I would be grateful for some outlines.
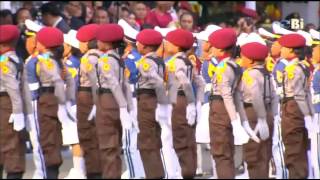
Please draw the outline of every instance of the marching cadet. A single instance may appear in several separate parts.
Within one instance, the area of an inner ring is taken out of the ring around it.
[[[139,73],[139,71],[136,65],[138,61],[142,56],[138,51],[136,45],[136,37],[139,32],[132,27],[124,20],[120,19],[118,23],[124,30],[124,41],[126,45],[122,59],[124,59],[126,69],[125,70],[125,74],[129,81],[131,89],[133,105],[133,114],[131,114],[131,119],[132,117],[134,123],[138,124],[137,117],[137,95],[136,97],[137,90],[136,90]],[[137,147],[137,140],[139,129],[134,128],[130,131],[123,130],[123,135],[122,139],[124,154],[126,160],[127,170],[123,173],[121,178],[131,178],[129,179],[136,178],[145,178],[145,174],[141,157],[140,153]],[[138,125],[135,126],[138,127]]]
[[[168,179],[182,179],[181,168],[178,157],[173,145],[173,135],[172,130],[171,115],[172,107],[169,103],[169,117],[168,121],[159,121],[159,124],[161,128],[161,136],[162,146],[161,151],[162,161],[165,173],[165,178]],[[172,56],[168,54],[164,51],[164,41],[162,41],[162,43],[157,50],[157,55],[162,58],[165,63],[169,60],[170,60]],[[169,32],[175,29],[171,28],[157,28],[156,26],[155,30],[161,33],[162,37],[166,36],[168,32]],[[167,82],[167,77],[165,74],[165,82]],[[157,108],[162,108],[159,106],[157,106]]]
[[[312,162],[313,166],[314,178],[319,179],[320,177],[320,153],[319,155],[320,147],[320,143],[318,143],[320,139],[320,33],[314,30],[310,30],[310,35],[311,33],[313,40],[312,51],[312,55],[311,59],[313,64],[315,68],[313,73],[311,89],[312,95],[312,100],[315,111],[313,122],[315,133],[312,135],[315,140],[311,141],[311,146]]]
[[[65,140],[64,136],[74,136],[73,141],[63,141],[64,145],[70,145],[72,149],[73,161],[73,165],[65,179],[86,179],[85,168],[85,162],[82,148],[81,148],[78,136],[77,122],[75,121],[70,121],[67,127],[64,127],[65,123],[62,124],[62,129],[63,140]],[[77,51],[79,57],[79,42],[76,38],[77,31],[71,30],[67,33],[69,34],[64,34],[64,48],[63,59],[64,71],[66,71],[70,74],[75,86],[74,90],[76,90],[78,81],[78,67],[80,64],[80,60],[76,55]],[[77,108],[75,99],[75,95],[76,91],[74,91],[71,96],[73,97],[71,102],[67,102],[67,106],[71,109],[72,117],[76,120],[76,114]],[[66,92],[68,94],[68,88]]]
[[[35,166],[35,170],[33,175],[33,179],[45,179],[46,177],[45,163],[42,149],[40,145],[40,140],[39,121],[37,111],[37,103],[39,96],[39,91],[38,91],[40,87],[39,81],[37,77],[36,71],[36,67],[38,52],[36,48],[36,33],[32,32],[28,32],[28,36],[26,42],[26,48],[30,56],[26,59],[25,64],[25,72],[27,75],[27,80],[29,88],[31,94],[32,106],[34,113],[34,117],[35,117],[34,121],[29,120],[30,129],[29,134],[32,145],[33,151],[33,159]]]
[[[73,136],[67,136],[69,123],[71,121],[76,121],[70,117],[71,111],[66,104],[71,101],[74,101],[74,82],[69,73],[65,71],[62,60],[63,50],[63,33],[56,28],[48,27],[43,27],[37,34],[37,49],[41,55],[38,57],[38,61],[36,65],[36,70],[40,85],[40,93],[37,108],[38,106],[38,113],[40,129],[40,143],[43,150],[45,161],[47,178],[51,179],[54,178],[58,178],[59,172],[59,168],[62,163],[62,158],[61,154],[62,146],[62,139],[63,137],[63,143],[67,144],[68,141],[77,141],[77,138],[74,133],[70,134]],[[65,92],[64,83],[64,78],[67,82],[67,93]],[[62,137],[62,133],[65,135]]]
[[[236,108],[241,103],[239,99],[239,94],[236,90],[241,74],[241,68],[237,65],[233,59],[233,50],[236,44],[237,36],[236,38],[236,33],[233,29],[227,28],[223,28],[212,33],[209,37],[209,41],[211,46],[210,51],[213,56],[217,59],[219,63],[213,76],[212,81],[212,93],[210,106],[209,127],[210,127],[211,153],[216,163],[217,172],[218,178],[235,178],[234,158],[234,149],[235,145],[241,145],[247,143],[249,139],[249,136],[241,125],[241,120]]]
[[[137,63],[137,67],[139,71],[138,87],[137,91],[138,101],[138,123],[140,131],[138,135],[138,148],[140,152],[146,176],[146,178],[164,178],[164,169],[162,162],[160,151],[162,146],[161,139],[161,129],[160,125],[161,121],[168,121],[168,99],[166,95],[166,89],[164,85],[164,70],[165,66],[163,60],[156,55],[156,51],[162,42],[162,35],[156,31],[151,29],[147,29],[140,32],[137,36],[137,50],[143,56]]]
[[[29,112],[30,108],[25,109],[25,103],[27,99],[25,92],[24,82],[26,76],[22,76],[22,71],[23,67],[22,63],[17,56],[14,50],[15,45],[19,35],[19,31],[17,27],[13,25],[1,25],[0,28],[0,97],[0,148],[1,152],[0,159],[1,170],[3,167],[7,174],[7,179],[21,179],[25,170],[25,139],[27,134],[25,132],[25,117],[24,112],[28,110],[28,120],[32,116],[32,112]],[[31,106],[31,102],[28,103],[29,107]],[[2,169],[1,171],[1,178],[2,176]]]
[[[281,36],[280,35],[271,33],[259,27],[259,33],[264,36],[270,38],[272,44],[271,45],[269,56],[266,60],[266,67],[269,72],[271,72],[274,86],[276,89],[276,93],[278,97],[279,102],[278,103],[278,115],[274,117],[274,121],[273,125],[274,125],[272,141],[273,146],[272,149],[272,153],[276,171],[276,179],[288,179],[288,171],[285,166],[284,159],[284,146],[281,134],[281,102],[280,102],[283,97],[283,85],[282,81],[283,77],[283,73],[288,63],[288,61],[280,56],[281,52],[281,46],[278,40]]]
[[[311,134],[313,130],[312,120],[313,110],[311,103],[309,87],[309,83],[310,71],[307,64],[305,63],[304,48],[306,44],[306,40],[303,36],[293,33],[295,34],[289,34],[282,36],[279,40],[280,45],[282,46],[281,51],[281,57],[285,58],[289,62],[285,69],[283,79],[283,91],[284,97],[282,101],[281,127],[283,140],[285,147],[285,163],[289,171],[289,178],[308,178],[308,168],[307,151],[309,146],[308,139],[308,134]]]
[[[239,87],[242,94],[244,105],[240,104],[240,108],[244,107],[244,111],[238,110],[245,120],[243,124],[246,130],[250,128],[255,130],[255,133],[259,133],[260,140],[256,142],[253,140],[249,140],[249,142],[243,145],[244,160],[247,162],[248,166],[247,166],[250,180],[251,179],[269,178],[269,164],[272,154],[272,142],[271,135],[273,127],[273,117],[277,115],[277,109],[278,101],[270,74],[265,66],[265,60],[268,55],[268,48],[266,45],[256,42],[249,42],[241,47],[241,54],[242,64],[245,69]]]
[[[201,32],[197,35],[198,43],[198,50],[200,51],[198,55],[199,59],[203,61],[201,68],[201,75],[205,81],[204,98],[204,102],[201,109],[201,118],[197,121],[196,130],[197,154],[197,175],[201,175],[203,173],[202,164],[202,151],[201,144],[211,145],[210,144],[209,121],[209,109],[210,111],[209,103],[209,99],[211,91],[212,84],[211,83],[211,79],[213,75],[218,64],[218,63],[214,56],[210,58],[209,49],[210,51],[210,44],[208,38],[211,33],[221,28],[215,25],[209,25],[205,30]],[[211,155],[213,174],[215,178],[216,175],[215,162]]]
[[[168,74],[168,82],[167,84],[168,88],[169,100],[172,105],[172,115],[171,122],[172,120],[173,143],[174,148],[178,156],[182,172],[183,178],[192,178],[196,175],[197,161],[195,134],[195,124],[196,118],[201,118],[197,113],[197,106],[201,105],[203,98],[204,85],[203,81],[194,70],[191,62],[186,55],[186,52],[192,47],[194,40],[192,33],[182,29],[178,29],[168,33],[165,38],[165,52],[172,58],[167,62]],[[194,83],[197,89],[197,94],[194,93],[192,83]]]
[[[97,82],[95,73],[89,73],[96,71],[96,67],[99,58],[102,53],[97,49],[96,33],[99,26],[96,24],[89,24],[81,27],[77,32],[76,38],[79,40],[79,47],[80,51],[84,54],[81,59],[80,64],[78,76],[79,84],[77,96],[77,117],[78,121],[77,126],[78,126],[80,146],[81,146],[85,160],[86,173],[88,179],[98,179],[102,177],[101,162],[101,158],[99,148],[96,125],[96,122],[94,121],[96,112],[96,105],[95,105],[97,97],[96,93],[97,87],[96,82]]]
[[[128,112],[132,113],[132,97],[129,85],[124,75],[124,63],[121,59],[117,51],[123,39],[124,35],[123,29],[118,24],[105,24],[98,27],[96,35],[98,49],[103,52],[98,61],[96,72],[89,71],[97,75],[98,95],[96,106],[97,106],[97,114],[96,123],[100,154],[102,158],[102,166],[103,178],[121,178],[121,163],[122,131],[122,127],[126,130],[130,130],[134,124]]]

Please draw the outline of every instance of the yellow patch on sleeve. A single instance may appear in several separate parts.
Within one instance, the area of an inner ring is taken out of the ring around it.
[[[150,65],[146,62],[144,62],[142,67],[144,71],[147,71],[145,72],[149,71],[150,67]]]
[[[272,57],[268,57],[266,61],[266,70],[267,68],[268,72],[272,72],[274,68],[275,64],[274,65],[273,58]]]
[[[248,71],[246,71],[243,73],[242,80],[246,85],[251,86],[253,85],[254,81],[254,80],[250,75]]]
[[[286,73],[287,71],[288,79],[291,80],[295,77],[294,74],[295,69],[297,64],[293,64],[288,66],[285,68]]]
[[[283,80],[283,73],[280,71],[276,71],[276,76],[278,83],[281,83]]]
[[[110,65],[107,63],[106,62],[103,66],[103,70],[106,72],[110,71]]]
[[[46,63],[48,71],[49,70],[53,70],[54,66],[53,62],[51,61],[47,61]]]
[[[124,72],[125,76],[125,77],[129,78],[131,73],[130,72],[128,68],[125,68]]]
[[[216,67],[211,63],[209,63],[208,72],[209,77],[212,78],[216,70]]]
[[[71,74],[72,78],[75,78],[76,77],[78,72],[77,71],[75,68],[68,68],[68,72]]]
[[[1,68],[2,73],[4,74],[8,74],[10,72],[9,68],[5,65],[2,65]]]

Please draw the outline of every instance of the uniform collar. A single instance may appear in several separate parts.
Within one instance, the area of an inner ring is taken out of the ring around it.
[[[150,56],[154,56],[155,52],[150,52],[146,54],[142,57],[145,58]]]
[[[1,56],[8,56],[12,54],[13,52],[14,54],[14,50],[10,48],[10,49],[7,50],[1,53]]]
[[[60,16],[59,16],[55,23],[54,22],[53,27],[55,27],[64,19]]]

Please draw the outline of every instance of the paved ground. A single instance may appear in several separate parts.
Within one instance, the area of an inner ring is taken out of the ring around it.
[[[207,150],[206,150],[204,146],[202,146],[203,156],[203,168],[204,172],[203,176],[200,176],[196,177],[197,179],[204,178],[208,178],[212,176],[211,165],[210,152]],[[72,163],[72,159],[70,151],[67,150],[62,152],[63,157],[64,161],[60,169],[60,173],[59,178],[63,179],[68,173],[71,167]],[[26,167],[27,167],[26,173],[25,173],[23,178],[25,179],[29,179],[32,178],[34,167],[34,165],[32,159],[32,154],[27,154],[26,159],[27,157],[27,163]],[[246,175],[241,175],[236,178],[238,179],[246,178]],[[126,167],[124,161],[123,162],[123,173],[126,169]]]

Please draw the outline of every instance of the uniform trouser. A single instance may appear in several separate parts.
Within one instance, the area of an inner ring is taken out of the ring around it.
[[[185,96],[177,95],[177,104],[173,107],[172,116],[172,124],[173,138],[173,142],[174,148],[178,156],[180,164],[182,170],[182,174],[183,178],[192,178],[196,175],[197,163],[197,151],[195,137],[195,126],[191,126],[187,123],[186,114],[187,100]]]
[[[272,137],[271,135],[273,131],[273,118],[271,112],[267,110],[267,121],[269,128],[269,133],[270,135],[268,139],[259,143],[257,143],[251,139],[250,138],[249,142],[243,145],[243,151],[244,159],[247,163],[247,167],[250,179],[262,179],[260,178],[267,179],[269,176],[269,162],[271,158],[272,154]],[[252,106],[245,108],[246,113],[251,128],[253,129],[256,127],[258,118],[254,109]]]
[[[217,174],[218,178],[227,179],[231,179],[235,178],[234,154],[235,149],[234,140],[231,123],[229,116],[227,112],[224,104],[222,100],[213,100],[210,105],[210,113],[209,120],[211,153],[214,159],[216,164]]]
[[[35,166],[35,170],[33,178],[46,178],[46,173],[45,162],[43,153],[42,149],[40,145],[40,130],[39,119],[37,114],[38,110],[37,105],[37,100],[33,100],[35,101],[32,101],[32,106],[34,113],[34,117],[35,117],[34,121],[29,121],[30,126],[30,130],[29,134],[33,149],[33,159]]]
[[[138,135],[138,140],[137,144],[140,151],[141,156],[145,172],[146,178],[149,179],[155,179],[164,178],[164,169],[161,158],[160,151],[162,146],[161,139],[161,130],[160,125],[156,122],[155,117],[155,111],[157,104],[157,99],[155,94],[140,94],[138,97],[138,121],[140,132]]]
[[[114,97],[111,93],[104,93],[98,95],[97,110],[96,125],[99,145],[102,169],[102,174],[103,178],[110,179],[121,178],[122,163],[121,159],[122,133],[122,129],[121,125],[120,116],[119,106]]]
[[[123,144],[124,156],[126,160],[126,164],[128,169],[130,179],[135,178],[144,178],[145,174],[141,157],[140,152],[137,147],[137,143],[138,133],[136,129],[132,128],[131,130],[124,130],[123,128],[122,142]],[[133,97],[134,115],[136,117],[131,117],[135,120],[137,120],[137,99]]]
[[[273,145],[272,150],[273,159],[275,164],[276,172],[276,178],[279,179],[287,179],[288,177],[288,171],[285,165],[284,158],[284,152],[285,150],[281,134],[281,123],[277,123],[273,125],[275,126],[274,127],[272,141]],[[282,112],[277,112],[280,113]]]
[[[89,121],[88,122],[88,117],[91,111],[94,104],[93,103],[93,99],[91,91],[90,92],[84,91],[79,91],[77,95],[77,115],[78,123],[77,123],[79,139],[81,148],[82,148],[85,161],[87,175],[90,177],[90,175],[99,174],[101,174],[101,159],[100,154],[96,127],[95,122],[95,120]]]
[[[301,179],[303,178],[307,178],[308,174],[308,169],[307,152],[309,143],[308,142],[308,136],[307,131],[304,125],[304,116],[298,106],[295,100],[289,100],[282,105],[282,120],[281,122],[282,136],[285,147],[285,163],[289,171],[289,178],[297,178]]]
[[[62,130],[61,124],[57,116],[58,108],[58,101],[53,93],[43,93],[40,97],[38,103],[38,113],[40,129],[40,144],[42,148],[44,156],[45,162],[46,167],[50,169],[54,168],[57,172],[56,168],[61,166],[62,162],[62,157],[61,153],[62,147],[62,137],[61,128]],[[51,178],[48,173],[47,171],[48,178]]]
[[[165,172],[165,178],[168,179],[182,179],[181,168],[177,154],[174,149],[173,144],[172,124],[168,122],[160,122],[161,130],[161,136],[162,146],[161,153],[163,160],[163,164]]]
[[[11,173],[23,173],[25,170],[25,143],[20,136],[19,132],[15,131],[13,128],[13,123],[9,123],[9,119],[12,112],[12,105],[9,96],[0,96],[0,151],[1,149],[0,156],[0,163],[2,163],[4,169],[8,174]]]

